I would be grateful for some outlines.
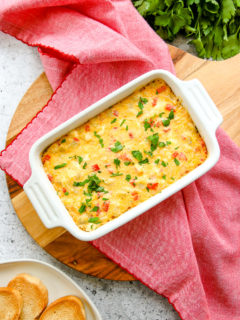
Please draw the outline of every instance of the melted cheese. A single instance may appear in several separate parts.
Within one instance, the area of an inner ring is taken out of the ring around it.
[[[83,125],[73,130],[48,147],[42,154],[42,161],[44,168],[58,195],[74,221],[82,230],[89,231],[93,230],[124,213],[129,209],[148,199],[173,183],[204,162],[207,157],[207,150],[205,144],[187,111],[166,83],[160,79],[152,82],[90,120]]]

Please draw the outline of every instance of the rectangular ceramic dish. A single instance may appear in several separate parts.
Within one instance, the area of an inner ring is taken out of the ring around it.
[[[214,166],[218,160],[220,155],[219,146],[215,134],[217,127],[222,123],[222,117],[218,110],[206,91],[198,80],[182,81],[177,78],[169,72],[162,70],[154,70],[143,75],[130,82],[92,105],[86,109],[62,124],[35,142],[30,151],[29,159],[32,171],[32,175],[23,187],[25,191],[42,221],[47,228],[52,228],[58,226],[62,226],[78,239],[86,241],[90,241],[98,238],[110,232],[128,222],[172,195],[192,182],[204,174]],[[171,88],[176,96],[181,98],[183,105],[188,111],[206,144],[208,151],[208,157],[204,163],[165,189],[161,192],[135,207],[129,210],[117,218],[109,222],[95,230],[88,232],[81,230],[76,225],[58,196],[55,190],[44,171],[41,159],[41,154],[43,150],[58,139],[73,129],[79,126],[140,88],[152,81],[159,78],[164,80]]]

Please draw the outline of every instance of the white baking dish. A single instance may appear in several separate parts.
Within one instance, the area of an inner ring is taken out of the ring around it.
[[[92,105],[59,126],[35,142],[30,151],[29,156],[32,174],[29,180],[25,183],[24,188],[25,191],[42,221],[47,228],[62,226],[78,239],[86,241],[90,241],[98,238],[108,233],[130,221],[172,195],[192,182],[201,176],[213,167],[219,159],[220,153],[219,146],[215,134],[217,127],[222,123],[222,117],[218,110],[206,91],[198,80],[182,81],[177,78],[169,72],[162,70],[154,70],[143,75],[130,82]],[[159,78],[165,80],[167,84],[171,87],[176,96],[181,98],[184,106],[186,107],[206,144],[208,151],[208,157],[204,163],[165,189],[160,193],[124,213],[124,214],[93,231],[87,232],[80,230],[74,222],[60,199],[57,195],[55,190],[44,171],[41,159],[41,154],[44,149],[59,138],[103,111],[153,80]]]

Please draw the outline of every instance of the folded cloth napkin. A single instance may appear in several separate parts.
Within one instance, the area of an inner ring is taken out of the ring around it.
[[[222,130],[218,130],[218,138],[221,149],[221,158],[217,165],[208,173],[184,189],[128,224],[93,242],[96,247],[150,288],[167,297],[184,320],[240,320],[240,314],[240,191],[240,151]],[[0,167],[22,185],[27,181],[31,174],[28,158],[30,147],[39,137],[110,92],[143,73],[152,69],[161,68],[174,72],[172,62],[165,43],[153,32],[136,11],[129,0],[4,0],[0,5],[0,30],[13,36],[29,45],[38,47],[47,76],[55,92],[45,108],[32,120],[7,149],[2,152],[0,158]]]

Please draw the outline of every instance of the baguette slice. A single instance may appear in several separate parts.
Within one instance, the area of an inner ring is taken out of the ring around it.
[[[22,298],[20,294],[17,290],[9,288],[0,288],[0,319],[3,320],[18,320],[22,309],[23,303]]]
[[[22,297],[23,301],[23,306],[22,311],[20,315],[20,320],[33,320],[39,316],[46,307],[48,303],[48,293],[47,289],[44,285],[39,279],[28,274],[23,273],[18,275],[9,282],[8,287],[15,289],[19,292]]]
[[[51,303],[43,313],[40,318],[39,320],[85,320],[85,311],[83,305],[81,301],[78,297],[74,296],[67,296],[60,298]]]

